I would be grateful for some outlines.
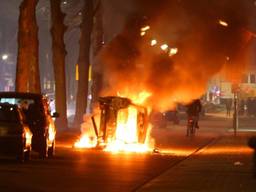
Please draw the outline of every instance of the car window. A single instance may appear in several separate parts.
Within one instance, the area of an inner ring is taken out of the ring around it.
[[[7,103],[17,105],[21,110],[24,115],[25,119],[26,122],[32,125],[32,124],[41,123],[45,122],[45,117],[47,112],[45,109],[46,105],[43,105],[43,102],[36,98],[30,98],[14,97],[4,96],[0,98],[0,104],[3,103]]]
[[[14,98],[3,97],[1,98],[0,99],[0,103],[4,103],[15,104],[20,106],[21,105],[27,104],[29,105],[36,102],[35,101],[34,99],[30,99]]]
[[[0,98],[0,103],[4,103],[13,104],[19,106],[22,110],[26,110],[30,107],[28,106],[35,103],[35,100],[31,99],[14,98]]]

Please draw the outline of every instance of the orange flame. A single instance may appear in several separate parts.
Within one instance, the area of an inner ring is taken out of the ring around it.
[[[97,146],[97,138],[93,129],[93,125],[91,119],[92,115],[85,114],[83,118],[84,122],[81,125],[81,130],[82,134],[80,138],[75,142],[74,147],[79,148],[93,148]],[[94,117],[97,117],[98,123],[100,120],[97,115],[94,115]]]
[[[74,147],[79,148],[92,148],[96,147],[97,143],[97,141],[96,137],[90,137],[86,134],[84,134],[84,136],[83,134],[79,140],[75,142]]]
[[[144,143],[139,142],[138,123],[139,119],[138,114],[138,110],[136,106],[131,105],[127,108],[118,110],[116,125],[116,130],[113,138],[108,140],[104,145],[106,146],[105,151],[118,152],[118,151],[135,152],[144,152],[151,151],[154,146],[154,141],[150,137],[151,126],[149,125],[147,128],[147,130]],[[97,143],[97,139],[95,133],[92,136],[93,125],[88,122],[86,126],[88,128],[84,132],[79,140],[75,142],[74,147],[79,148],[91,148],[96,147]],[[134,95],[129,97],[135,105],[140,105],[144,103],[148,97],[152,94],[146,91],[142,91],[136,96]],[[96,121],[99,122],[99,117]]]

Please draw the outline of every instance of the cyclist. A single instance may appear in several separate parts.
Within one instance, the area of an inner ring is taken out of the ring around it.
[[[199,99],[197,99],[193,100],[190,104],[187,105],[187,109],[188,121],[192,116],[195,122],[195,126],[198,130],[199,126],[198,123],[199,119],[199,115],[202,109],[202,107],[201,103]]]

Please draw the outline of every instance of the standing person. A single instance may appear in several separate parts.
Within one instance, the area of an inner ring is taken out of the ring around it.
[[[227,98],[229,99],[226,99],[226,104],[225,102],[226,106],[226,115],[229,117],[231,114],[232,103],[232,99],[231,98]]]
[[[194,101],[190,103],[187,107],[187,110],[188,120],[190,116],[191,118],[191,116],[194,117],[195,123],[195,127],[199,129],[198,120],[199,122],[199,115],[202,109],[201,101],[198,99],[194,99],[196,100],[192,100]]]

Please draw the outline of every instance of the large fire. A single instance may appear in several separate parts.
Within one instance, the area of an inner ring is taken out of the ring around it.
[[[148,122],[148,113],[150,109],[141,106],[144,102],[151,94],[145,91],[140,93],[137,97],[129,97],[132,99],[128,99],[123,97],[107,97],[102,99],[101,103],[101,111],[100,118],[96,118],[97,122],[89,122],[82,124],[85,126],[82,132],[81,138],[73,145],[77,148],[91,148],[99,146],[104,146],[105,151],[119,152],[117,151],[139,152],[143,152],[152,151],[154,146],[154,142],[150,137],[151,126]],[[90,118],[85,119],[85,121],[89,120]],[[92,120],[96,120],[93,117]],[[96,125],[101,125],[97,127]]]

